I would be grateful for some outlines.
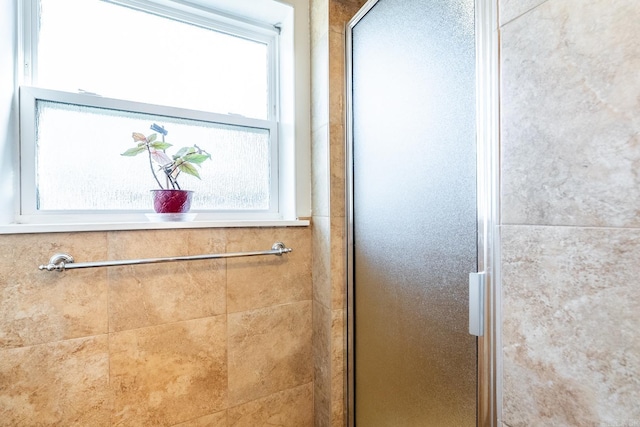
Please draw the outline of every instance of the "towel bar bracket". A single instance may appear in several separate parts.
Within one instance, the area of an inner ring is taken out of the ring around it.
[[[66,253],[55,253],[50,259],[48,264],[39,266],[39,270],[55,271],[53,270],[62,271],[65,269],[65,265],[69,263],[74,263],[74,258],[70,255]]]

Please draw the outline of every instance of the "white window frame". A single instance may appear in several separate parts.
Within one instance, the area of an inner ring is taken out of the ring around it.
[[[168,5],[179,8],[182,17],[196,13],[219,17],[219,28],[229,33],[233,24],[265,34],[274,33],[274,28],[282,32],[280,37],[289,48],[287,53],[276,58],[274,74],[280,76],[271,83],[277,89],[271,92],[282,97],[280,108],[272,110],[274,124],[270,127],[280,140],[276,156],[279,169],[273,172],[279,183],[273,194],[279,194],[277,212],[249,214],[230,212],[199,215],[197,221],[181,223],[151,223],[139,214],[121,214],[102,213],[98,215],[68,214],[35,215],[24,208],[18,189],[29,183],[16,179],[16,170],[4,174],[13,184],[13,215],[6,206],[0,207],[0,233],[144,229],[149,228],[186,228],[264,226],[303,226],[309,224],[310,211],[310,186],[309,65],[308,2],[301,0],[247,0],[238,5],[228,0],[196,0],[188,4],[179,0],[118,0],[114,3],[158,8],[153,12],[163,14]],[[26,12],[21,6],[30,9],[34,0],[18,1],[16,34],[17,46],[14,55],[16,69],[14,107],[17,106],[18,87],[31,82],[31,70],[35,51],[31,43],[35,36],[29,31],[19,31],[28,27],[24,21]],[[109,100],[84,94],[66,94],[56,99],[82,100],[82,104],[103,107],[112,102],[119,108],[128,101]],[[164,107],[132,102],[124,109],[155,114]],[[25,88],[27,103],[39,98],[52,98],[51,93],[39,88]],[[23,152],[20,163],[23,171],[36,167],[29,152]],[[30,133],[28,124],[24,121],[21,125],[22,136],[28,138]],[[7,134],[17,134],[17,122],[9,126]],[[221,115],[210,114],[206,120],[221,122]],[[217,4],[231,8],[227,13],[213,8]],[[261,14],[271,18],[259,25]],[[12,158],[19,159],[18,149],[14,147]],[[0,148],[8,146],[8,141],[0,141]],[[237,20],[237,13],[244,13],[244,18]],[[274,12],[273,5],[282,9]],[[286,6],[290,11],[281,13]]]
[[[35,164],[36,152],[36,114],[38,101],[47,101],[112,110],[179,118],[235,126],[268,130],[272,147],[270,153],[270,176],[278,176],[277,124],[276,120],[263,120],[234,115],[226,115],[159,105],[142,103],[117,99],[23,86],[20,89],[20,103],[21,203],[20,210],[22,223],[63,222],[75,221],[79,218],[85,217],[90,220],[102,222],[115,220],[119,222],[128,221],[144,220],[146,214],[120,210],[106,211],[70,211],[38,210],[37,205],[37,188]],[[272,179],[270,185],[270,206],[267,210],[244,211],[198,210],[198,217],[210,220],[228,218],[232,216],[237,219],[280,219],[277,180]],[[62,187],[59,191],[66,191]]]

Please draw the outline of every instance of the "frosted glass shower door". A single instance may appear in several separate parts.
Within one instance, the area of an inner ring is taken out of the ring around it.
[[[368,3],[349,25],[350,138],[349,255],[352,320],[351,337],[353,393],[351,413],[358,427],[472,426],[476,425],[477,354],[476,337],[468,334],[468,273],[477,271],[477,249],[474,0],[381,0]]]

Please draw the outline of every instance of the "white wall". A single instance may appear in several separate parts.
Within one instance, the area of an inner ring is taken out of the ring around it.
[[[13,116],[18,113],[14,106],[15,63],[16,43],[16,32],[15,5],[13,0],[0,0],[0,8],[3,12],[0,16],[0,194],[1,198],[0,205],[0,222],[8,222],[8,218],[12,218],[14,213],[13,194],[15,190],[16,179],[12,165],[17,162],[17,157],[12,148],[17,137],[17,130],[14,125]]]

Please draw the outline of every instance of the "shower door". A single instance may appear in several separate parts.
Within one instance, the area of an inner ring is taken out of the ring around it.
[[[477,271],[478,254],[476,196],[475,70],[474,0],[380,0],[368,2],[350,23],[348,31],[349,142],[348,146],[349,228],[350,354],[350,421],[359,427],[476,426],[477,338],[468,333],[468,274]]]

